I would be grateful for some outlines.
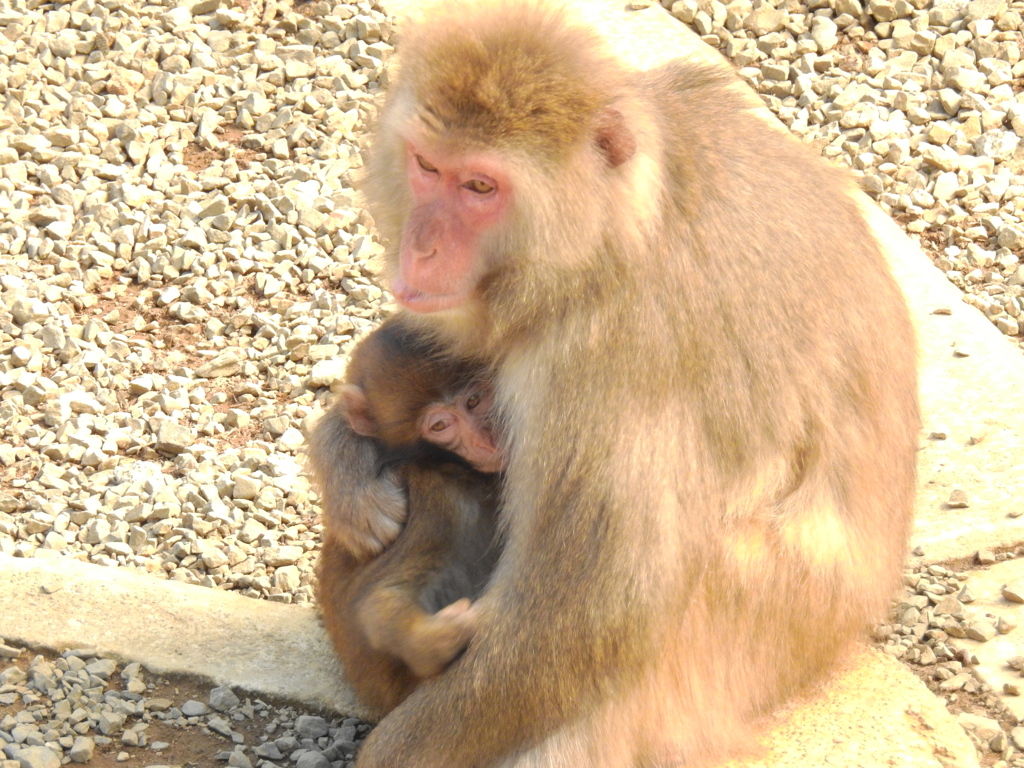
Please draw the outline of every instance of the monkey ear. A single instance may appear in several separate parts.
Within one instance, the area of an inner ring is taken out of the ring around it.
[[[612,108],[605,108],[597,116],[595,135],[597,146],[605,157],[609,167],[615,168],[628,160],[636,153],[636,139],[632,132],[626,124],[625,118],[619,110]]]
[[[341,392],[347,417],[353,430],[360,435],[373,437],[377,435],[379,431],[378,426],[374,418],[366,395],[362,388],[356,385],[348,384],[342,387]]]

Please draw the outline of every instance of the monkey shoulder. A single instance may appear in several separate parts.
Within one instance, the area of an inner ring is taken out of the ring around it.
[[[662,150],[668,168],[691,170],[691,182],[698,185],[701,193],[716,196],[728,189],[728,199],[750,186],[759,191],[771,188],[785,197],[787,187],[795,186],[812,201],[824,199],[826,205],[840,193],[847,176],[816,156],[780,126],[771,124],[771,118],[734,71],[721,67],[677,59],[638,75],[640,90],[645,93],[665,145]],[[787,220],[800,215],[799,210],[786,212]],[[829,194],[821,195],[823,184]]]

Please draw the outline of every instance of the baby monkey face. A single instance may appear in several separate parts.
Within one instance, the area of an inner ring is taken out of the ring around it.
[[[425,411],[420,421],[420,433],[423,438],[464,458],[479,471],[490,473],[501,471],[504,467],[505,459],[496,442],[491,415],[494,402],[493,394],[489,384],[477,382],[444,401],[431,404]]]

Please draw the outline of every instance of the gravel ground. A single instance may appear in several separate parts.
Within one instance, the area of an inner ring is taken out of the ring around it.
[[[985,313],[999,329],[1020,344],[1024,310],[1024,267],[1020,259],[1024,243],[1024,151],[1019,142],[1024,133],[1024,63],[1021,59],[1023,2],[1016,0],[811,0],[806,4],[793,0],[759,4],[744,0],[678,0],[664,3],[673,13],[731,59],[773,112],[800,137],[857,174],[862,188],[922,243],[936,265],[965,293],[964,300]]]
[[[341,370],[343,353],[387,312],[381,291],[370,282],[380,255],[350,185],[361,164],[357,142],[374,109],[392,27],[373,5],[231,6],[208,0],[189,6],[83,1],[67,4],[17,3],[0,13],[0,216],[0,552],[28,557],[68,556],[283,602],[307,603],[320,530],[301,463],[302,430]]]
[[[923,680],[930,690],[945,701],[977,748],[981,766],[1024,768],[1024,729],[992,688],[974,675],[972,668],[978,662],[969,650],[956,644],[958,639],[967,638],[985,642],[1015,629],[1016,625],[1004,617],[972,610],[970,605],[974,600],[969,584],[971,570],[997,562],[1024,556],[1024,547],[1004,552],[979,552],[971,561],[911,567],[904,575],[904,595],[894,605],[888,622],[875,628],[874,639],[882,651],[902,661]],[[1020,695],[1022,688],[1006,694]]]
[[[361,171],[360,139],[376,108],[392,49],[392,25],[376,4],[231,0],[153,3],[94,0],[0,2],[0,552],[25,557],[70,557],[287,603],[310,603],[312,571],[319,545],[318,509],[302,470],[302,435],[321,407],[350,347],[393,308],[375,282],[382,252],[352,185]],[[1024,135],[1020,30],[1024,1],[819,0],[753,4],[747,0],[665,0],[670,12],[731,58],[784,123],[835,162],[854,168],[864,189],[921,241],[935,262],[1003,332],[1021,342],[1024,229],[1020,137]],[[145,734],[137,725],[186,718],[179,701],[162,710],[146,705],[150,681],[125,669],[104,677],[81,669],[97,662],[86,653],[70,652],[62,658],[18,656],[18,672],[0,672],[0,750],[39,746],[71,760],[77,737],[93,737],[99,759]],[[944,684],[962,675],[956,650],[940,638],[949,615],[912,601],[880,642]],[[322,753],[364,726],[342,721],[312,744],[281,751],[281,758],[245,752],[253,765],[342,766],[345,749]],[[196,721],[267,719],[289,739],[297,714],[252,702]],[[949,576],[928,573],[908,588],[930,602],[927,584],[950,586]],[[91,703],[82,719],[63,704],[76,686]],[[128,719],[104,732],[101,719],[105,706]],[[34,712],[21,731],[8,721]]]
[[[51,653],[35,655],[0,644],[0,707],[0,742],[8,740],[15,759],[6,762],[0,752],[0,768],[57,768],[63,762],[87,763],[94,768],[107,768],[118,765],[187,765],[191,768],[252,768],[256,766],[293,765],[302,768],[339,768],[352,764],[352,758],[371,726],[355,718],[327,718],[282,704],[239,696],[229,688],[206,686],[192,679],[168,679],[152,675],[135,662],[122,667],[88,649],[71,649],[58,656]]]

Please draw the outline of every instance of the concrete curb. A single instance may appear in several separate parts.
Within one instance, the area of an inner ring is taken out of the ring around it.
[[[138,661],[156,673],[201,676],[221,685],[346,714],[365,715],[346,685],[316,611],[309,608],[254,600],[228,592],[158,579],[121,568],[108,568],[67,559],[22,559],[0,555],[0,637],[12,643],[57,650],[86,647],[125,661]]]
[[[124,662],[139,661],[151,672],[205,677],[213,683],[260,696],[274,697],[343,715],[365,716],[344,680],[313,609],[254,600],[234,594],[65,559],[34,560],[0,556],[0,636],[18,645],[55,650],[86,647]],[[771,717],[768,729],[758,737],[753,756],[728,763],[728,768],[758,768],[767,764],[777,768],[824,764],[876,768],[890,766],[895,755],[906,768],[972,768],[977,765],[970,741],[940,703],[907,669],[876,651],[866,649],[851,656],[836,676]]]

